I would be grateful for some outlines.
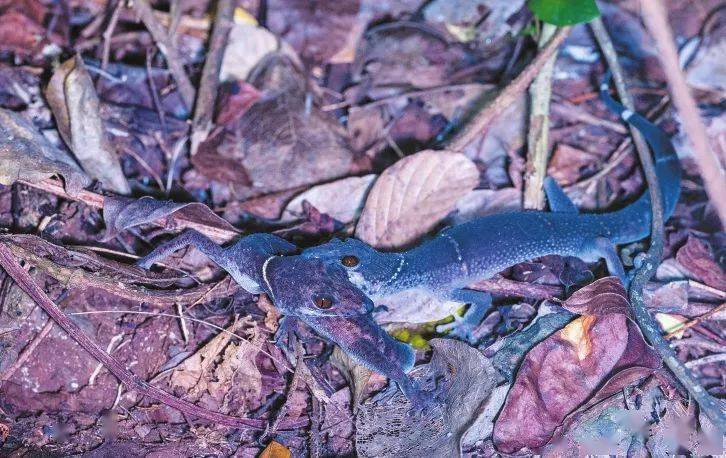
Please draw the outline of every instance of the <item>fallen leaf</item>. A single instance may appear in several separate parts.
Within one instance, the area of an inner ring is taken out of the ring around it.
[[[92,177],[101,181],[106,188],[119,194],[130,194],[130,188],[123,173],[115,150],[109,141],[100,114],[99,100],[92,80],[82,60],[78,55],[62,63],[54,73],[45,91],[45,95],[56,119],[60,134],[86,172]]]
[[[390,388],[363,404],[356,418],[356,451],[364,457],[395,456],[460,456],[460,441],[495,386],[496,372],[487,358],[479,351],[462,342],[451,339],[432,339],[433,355],[430,363],[415,368],[410,374],[425,386],[435,380],[440,393],[441,405],[426,410],[418,416],[410,414],[411,404],[396,387]]]
[[[405,157],[384,171],[374,184],[368,195],[366,202],[356,229],[356,237],[377,248],[399,248],[413,242],[434,228],[447,215],[455,208],[457,201],[468,193],[477,185],[479,178],[478,168],[462,154],[445,151],[435,151],[427,150]]]
[[[147,224],[155,221],[165,219],[164,226],[170,230],[179,225],[180,220],[219,229],[220,236],[209,235],[218,242],[225,242],[229,240],[229,235],[239,233],[230,223],[218,216],[207,206],[199,202],[185,203],[178,203],[170,201],[160,201],[148,196],[137,199],[132,199],[117,197],[105,197],[103,214],[106,230],[102,240],[109,240],[125,230],[143,224]]]
[[[547,170],[547,174],[555,179],[561,187],[569,186],[580,180],[585,176],[590,174],[595,170],[598,165],[598,157],[595,156],[581,149],[565,144],[558,144],[555,149],[549,162]]]
[[[268,54],[280,51],[297,61],[297,56],[292,48],[264,27],[243,22],[233,24],[228,36],[228,42],[223,57],[220,72],[220,81],[228,81],[247,80],[252,69]]]
[[[10,185],[19,180],[24,180],[36,183],[53,176],[63,176],[65,186],[70,195],[74,195],[90,184],[91,180],[67,154],[54,146],[36,129],[34,125],[17,113],[0,108],[0,184]]]
[[[700,89],[723,93],[726,89],[726,62],[723,58],[726,53],[726,40],[723,36],[719,39],[713,39],[701,44],[702,47],[694,60],[687,69],[687,80],[690,85]]]
[[[303,214],[303,202],[306,201],[313,205],[317,210],[328,215],[344,224],[350,223],[357,219],[363,208],[366,197],[376,177],[373,173],[360,177],[350,177],[315,186],[296,196],[287,204],[280,218],[282,222],[289,222],[299,219]]]
[[[255,78],[250,82],[266,94],[246,111],[237,121],[225,126],[222,138],[209,149],[200,148],[191,161],[202,175],[233,188],[237,200],[335,179],[347,174],[351,168],[353,156],[347,142],[347,136],[344,127],[328,113],[323,112],[314,104],[310,106],[306,104],[307,91],[305,80],[290,59],[278,53],[265,59],[255,71]]]
[[[319,0],[315,2],[304,1],[270,0],[268,4],[268,24],[271,30],[278,34],[296,50],[304,59],[318,64],[326,62],[347,44],[350,37],[357,37],[358,14],[362,2],[358,0],[351,0],[343,2],[336,0]],[[370,17],[370,13],[364,11],[363,21]]]
[[[683,337],[684,330],[678,330],[682,328],[684,323],[688,322],[688,319],[682,316],[678,315],[663,313],[656,313],[655,317],[660,326],[664,333],[669,334],[675,331],[674,337],[679,339]]]
[[[275,441],[271,441],[268,445],[259,456],[259,458],[291,458],[292,456],[291,450],[279,443]]]
[[[676,259],[681,266],[694,278],[710,286],[723,291],[726,290],[726,275],[723,269],[713,258],[710,247],[704,242],[690,235],[685,245],[679,249],[676,255]]]
[[[587,407],[660,368],[661,360],[645,342],[637,326],[626,316],[627,306],[622,285],[613,276],[597,281],[578,291],[562,305],[567,309],[584,314],[528,351],[518,371],[515,381],[494,427],[493,439],[498,451],[511,454],[525,450],[534,451],[547,444],[559,433],[566,429],[565,420],[573,418],[573,413]]]
[[[210,388],[212,380],[211,374],[214,368],[215,361],[217,360],[229,343],[232,337],[231,333],[236,333],[245,324],[245,320],[237,320],[225,330],[229,332],[221,332],[193,354],[187,358],[173,370],[170,379],[171,386],[182,389],[190,399],[195,399]]]
[[[339,368],[351,387],[352,399],[352,405],[355,409],[360,404],[366,385],[372,374],[371,370],[355,362],[336,345],[330,359],[331,363]]]

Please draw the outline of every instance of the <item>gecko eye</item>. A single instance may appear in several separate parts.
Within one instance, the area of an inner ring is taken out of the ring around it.
[[[318,308],[323,309],[327,309],[331,308],[333,304],[333,299],[328,296],[315,296],[314,299],[314,303]]]
[[[346,255],[341,259],[341,263],[346,267],[354,267],[359,264],[359,260],[356,256],[352,255]]]

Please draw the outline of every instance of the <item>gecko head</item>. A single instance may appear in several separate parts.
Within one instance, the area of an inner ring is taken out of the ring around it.
[[[372,301],[358,288],[350,282],[344,268],[336,264],[331,264],[319,259],[296,256],[270,258],[263,270],[264,280],[275,304],[283,313],[298,317],[311,316],[315,317],[346,316],[355,316],[372,312],[374,306]]]
[[[319,259],[331,265],[337,265],[343,268],[348,273],[351,278],[355,277],[354,272],[359,271],[370,271],[374,269],[384,260],[385,254],[378,251],[369,245],[359,240],[353,238],[349,238],[344,240],[338,239],[334,239],[322,245],[306,249],[301,256],[305,257]]]

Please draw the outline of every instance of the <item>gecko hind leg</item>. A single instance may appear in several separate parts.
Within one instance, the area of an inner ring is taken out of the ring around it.
[[[492,306],[492,297],[490,293],[464,288],[453,291],[449,298],[451,300],[471,304],[463,317],[454,316],[454,322],[448,324],[437,326],[437,332],[444,333],[448,331],[448,335],[461,339],[473,345],[479,340],[474,334],[475,329],[481,322]]]
[[[148,254],[136,262],[137,266],[147,269],[157,261],[168,256],[174,252],[180,249],[191,245],[198,249],[207,256],[214,262],[222,267],[226,266],[226,258],[224,249],[202,234],[192,229],[187,229],[179,235],[172,239],[158,246]]]
[[[564,192],[562,188],[558,184],[551,176],[546,176],[544,182],[544,189],[551,212],[576,213],[580,212],[568,196]]]

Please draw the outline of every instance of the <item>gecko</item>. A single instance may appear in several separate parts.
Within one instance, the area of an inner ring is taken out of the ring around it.
[[[278,335],[289,325],[291,319],[298,319],[305,323],[320,336],[336,344],[356,362],[387,377],[397,385],[417,409],[421,410],[431,404],[431,399],[408,374],[416,362],[413,348],[393,338],[372,319],[373,302],[357,287],[350,282],[343,267],[317,259],[294,255],[299,250],[296,246],[275,235],[266,233],[251,234],[226,247],[219,246],[204,235],[192,229],[188,229],[173,239],[161,244],[137,262],[137,266],[148,269],[157,261],[186,246],[194,246],[223,269],[246,291],[253,294],[266,293],[283,316]]]
[[[442,230],[434,237],[404,252],[382,252],[355,238],[336,239],[304,251],[301,256],[341,266],[347,270],[348,278],[380,307],[398,295],[408,298],[426,296],[470,305],[463,318],[455,317],[457,321],[440,329],[472,343],[478,341],[472,332],[491,308],[492,302],[490,293],[465,288],[476,281],[489,278],[512,265],[550,254],[578,257],[589,263],[603,258],[609,271],[627,284],[627,278],[614,245],[638,241],[649,235],[652,215],[649,194],[645,193],[634,202],[615,212],[581,214],[552,177],[547,177],[543,185],[551,212],[523,211],[490,215]],[[608,75],[600,86],[601,98],[607,107],[642,133],[652,150],[666,219],[673,213],[680,191],[680,165],[674,147],[665,132],[642,116],[627,109],[609,95]]]
[[[451,329],[461,332],[459,336],[471,341],[471,327],[480,321],[491,305],[491,295],[465,288],[474,281],[489,277],[511,265],[548,254],[577,256],[591,262],[604,257],[609,271],[626,281],[624,269],[618,258],[615,245],[639,240],[649,235],[651,213],[649,196],[645,194],[621,210],[603,214],[581,214],[553,179],[545,179],[545,190],[551,212],[524,211],[487,216],[444,230],[432,239],[406,252],[381,252],[356,239],[335,240],[299,252],[296,246],[272,234],[252,234],[224,249],[200,233],[190,230],[159,246],[136,264],[148,268],[156,261],[187,245],[195,246],[231,275],[242,288],[253,294],[267,293],[277,308],[287,316],[302,320],[321,336],[335,343],[355,361],[392,379],[415,406],[425,405],[434,397],[420,388],[408,375],[414,364],[415,354],[410,346],[392,339],[372,318],[374,307],[393,295],[412,291],[471,304],[465,320]],[[638,114],[627,110],[609,96],[605,82],[601,87],[601,95],[607,107],[641,131],[653,150],[666,219],[672,214],[680,193],[680,167],[673,145],[662,130]]]

